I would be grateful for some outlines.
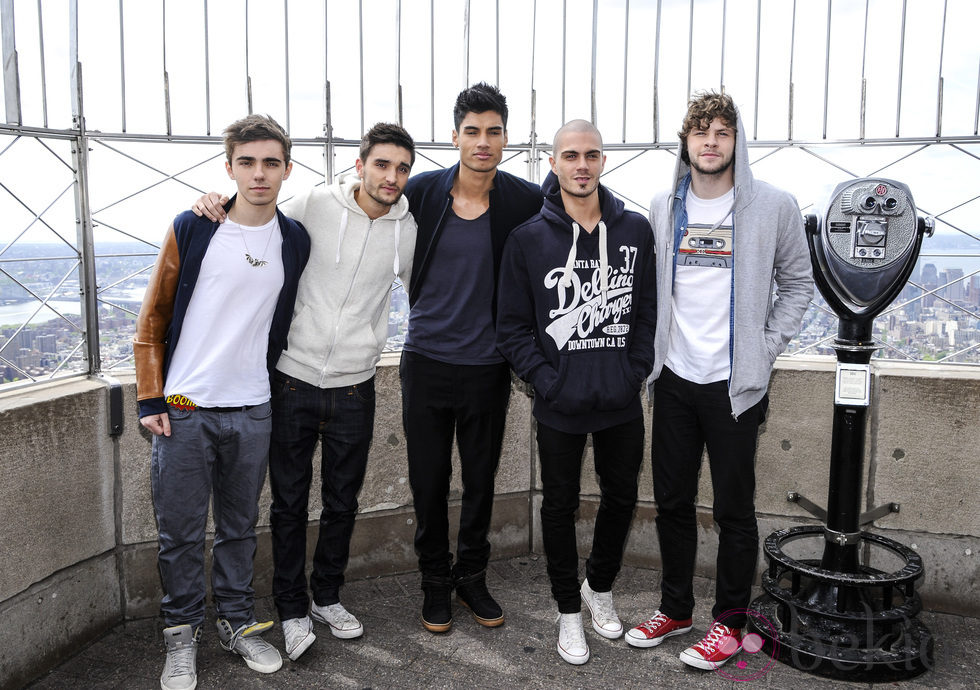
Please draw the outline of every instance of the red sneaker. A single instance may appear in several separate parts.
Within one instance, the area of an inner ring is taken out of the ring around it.
[[[669,637],[686,633],[692,629],[692,619],[680,620],[672,619],[657,610],[649,620],[633,628],[626,633],[625,638],[628,644],[635,647],[647,648],[656,646]]]
[[[693,646],[686,649],[679,655],[680,660],[686,664],[704,670],[713,670],[722,665],[739,652],[742,647],[741,641],[742,635],[741,629],[735,629],[716,622],[703,639]]]

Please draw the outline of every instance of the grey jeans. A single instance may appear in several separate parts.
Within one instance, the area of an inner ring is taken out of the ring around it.
[[[169,407],[172,435],[153,437],[151,475],[153,500],[159,533],[159,566],[164,592],[161,609],[167,627],[188,624],[195,627],[204,622],[206,592],[204,546],[209,503],[212,497],[215,534],[212,552],[212,594],[219,617],[227,619],[234,629],[253,620],[253,563],[256,547],[255,525],[258,517],[258,502],[267,471],[269,442],[271,430],[271,404],[267,402],[250,408],[231,411],[185,410]]]

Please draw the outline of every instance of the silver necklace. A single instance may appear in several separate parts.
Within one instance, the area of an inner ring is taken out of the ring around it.
[[[253,267],[261,267],[267,265],[269,261],[262,259],[256,259],[250,254],[241,225],[239,223],[239,228],[243,243],[246,251],[245,254],[246,261]],[[274,231],[276,226],[274,224],[270,229],[262,256],[266,255],[273,231]]]

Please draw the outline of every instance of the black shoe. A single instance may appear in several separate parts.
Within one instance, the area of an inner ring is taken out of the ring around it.
[[[460,603],[469,608],[477,622],[486,627],[496,627],[504,624],[504,616],[501,608],[488,591],[486,585],[486,570],[477,573],[456,578],[455,584],[457,599]]]
[[[421,585],[424,595],[424,600],[422,610],[422,624],[429,631],[435,633],[441,633],[449,631],[453,623],[451,597],[453,585],[452,578],[448,577],[429,576],[423,575]]]

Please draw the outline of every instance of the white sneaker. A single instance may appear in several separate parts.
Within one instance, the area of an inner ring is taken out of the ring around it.
[[[311,608],[311,617],[315,620],[329,626],[333,636],[342,639],[350,639],[360,637],[364,630],[362,624],[339,603],[320,607],[314,602]]]
[[[293,618],[283,621],[282,625],[285,641],[285,648],[288,656],[291,660],[295,661],[312,645],[316,638],[313,629],[312,621],[308,615],[301,618]]]
[[[584,634],[581,613],[573,613],[571,614],[559,614],[558,620],[559,626],[559,633],[557,648],[559,655],[567,662],[574,665],[583,665],[590,659],[590,652]]]
[[[196,656],[198,643],[201,635],[201,628],[192,629],[190,625],[181,625],[167,628],[163,630],[164,639],[167,652],[165,665],[160,681],[162,690],[194,690],[197,684],[196,667]]]
[[[583,583],[581,589],[581,596],[592,616],[592,627],[600,635],[609,639],[616,639],[623,635],[623,626],[615,610],[611,591],[603,593],[592,591],[587,579]]]

